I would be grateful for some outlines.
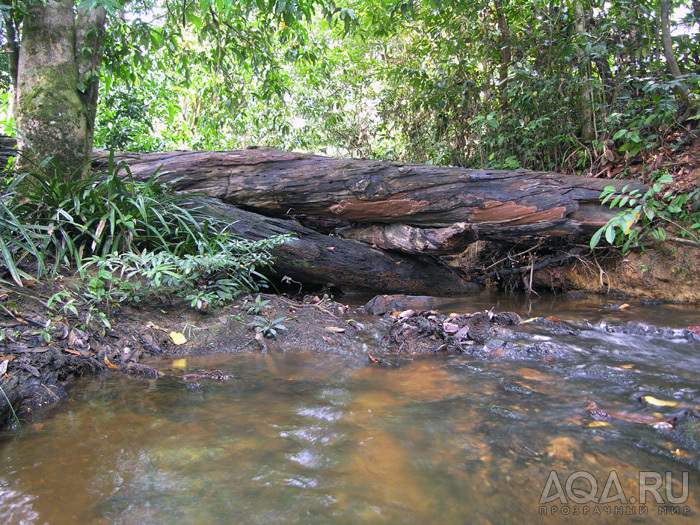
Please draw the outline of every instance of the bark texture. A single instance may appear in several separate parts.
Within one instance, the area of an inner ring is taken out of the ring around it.
[[[266,217],[223,203],[217,199],[202,197],[192,197],[192,205],[198,208],[200,214],[230,223],[229,231],[249,240],[260,240],[274,235],[292,234],[296,237],[291,241],[277,247],[273,251],[275,258],[273,276],[279,279],[286,276],[305,284],[314,284],[339,287],[346,291],[359,291],[375,293],[407,293],[433,295],[464,295],[474,293],[480,289],[477,284],[463,280],[454,269],[448,267],[435,258],[418,258],[376,249],[357,241],[328,236],[302,226],[296,221]]]
[[[21,166],[34,170],[45,159],[51,157],[52,163],[66,176],[72,175],[83,176],[89,172],[92,149],[92,139],[97,91],[96,87],[80,91],[77,86],[85,79],[80,76],[87,60],[94,65],[101,66],[105,14],[102,8],[80,13],[77,19],[73,0],[48,0],[44,2],[29,2],[22,26],[22,32],[17,67],[15,116],[20,135]],[[91,50],[86,58],[86,47]]]
[[[176,189],[206,194],[231,204],[266,215],[297,219],[309,227],[322,231],[350,232],[349,236],[359,236],[358,229],[345,230],[337,228],[356,226],[362,231],[366,225],[404,225],[414,229],[403,228],[376,230],[373,237],[362,238],[367,242],[406,252],[454,253],[458,246],[480,239],[512,243],[537,242],[543,238],[572,238],[591,234],[617,213],[599,205],[598,197],[606,185],[644,189],[642,184],[527,171],[475,170],[370,160],[333,158],[268,149],[251,149],[240,151],[218,152],[173,152],[139,155],[125,159],[135,176],[146,177],[160,169],[160,181],[171,181]],[[417,242],[425,246],[425,250],[416,250],[416,238],[430,239]],[[453,235],[426,230],[445,229],[452,229]]]

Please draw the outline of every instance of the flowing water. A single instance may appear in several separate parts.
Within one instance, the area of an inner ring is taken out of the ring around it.
[[[468,355],[419,357],[395,367],[371,366],[359,348],[357,355],[316,354],[302,349],[286,353],[213,355],[150,363],[174,375],[155,380],[112,374],[84,379],[73,388],[71,397],[13,435],[3,437],[0,476],[0,521],[7,523],[123,523],[127,524],[222,523],[499,523],[700,523],[700,491],[697,453],[673,438],[669,431],[622,420],[592,421],[583,409],[589,400],[610,411],[661,417],[700,407],[700,344],[689,340],[677,329],[700,324],[700,311],[666,306],[610,310],[601,301],[567,302],[554,298],[532,303],[522,299],[483,298],[452,302],[447,311],[473,311],[487,306],[528,315],[555,315],[574,330],[553,331],[525,324],[523,338],[547,340],[560,346],[555,363],[536,358],[482,360]],[[235,377],[223,383],[201,381],[197,389],[178,377],[199,368],[222,369]],[[643,406],[638,399],[646,394],[675,406]],[[661,488],[640,493],[640,471],[649,486],[660,476]],[[640,327],[649,327],[647,335],[630,335]],[[366,345],[377,344],[378,338],[368,332]],[[655,493],[666,499],[661,505],[654,501]],[[589,492],[600,501],[585,501]]]

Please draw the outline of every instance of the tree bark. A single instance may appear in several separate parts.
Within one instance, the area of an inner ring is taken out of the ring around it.
[[[588,72],[590,67],[590,59],[582,48],[578,48],[579,61],[579,101],[581,132],[581,138],[583,143],[590,144],[595,138],[595,132],[593,120],[593,102],[589,76]],[[574,0],[573,5],[575,24],[575,28],[578,38],[585,38],[587,28],[586,25],[586,16],[580,0]]]
[[[260,240],[274,235],[293,234],[295,239],[272,249],[275,260],[271,275],[278,280],[285,276],[304,284],[313,284],[338,287],[346,291],[356,291],[376,293],[405,293],[421,295],[466,295],[480,291],[479,285],[462,279],[455,270],[448,267],[436,258],[428,257],[415,257],[379,250],[357,241],[328,236],[302,226],[297,221],[265,217],[207,197],[191,197],[191,205],[197,208],[199,214],[229,223],[228,231],[248,240]]]
[[[557,239],[590,235],[618,212],[599,205],[598,197],[605,186],[645,190],[641,183],[587,178],[550,173],[521,171],[480,170],[368,160],[332,158],[263,148],[225,152],[172,152],[138,155],[125,159],[133,176],[144,178],[159,170],[161,182],[171,182],[175,189],[195,193],[202,193],[265,215],[296,219],[316,230],[327,232],[354,225],[361,227],[372,224],[403,225],[422,230],[460,227],[462,231],[447,235],[403,229],[385,230],[375,238],[391,236],[397,244],[388,248],[414,253],[417,235],[432,239],[427,253],[454,253],[455,248],[449,245],[460,240],[464,245],[478,239],[511,243],[535,243],[544,238]],[[364,240],[379,245],[377,240]],[[446,247],[439,247],[442,238]]]
[[[664,56],[670,73],[675,79],[680,80],[683,74],[678,64],[673,47],[673,42],[670,27],[670,0],[659,0],[659,9],[661,32],[661,38]],[[700,111],[700,102],[691,99],[688,88],[680,81],[676,90],[679,96],[686,106],[686,114],[684,118],[686,118],[691,110]]]
[[[44,2],[28,2],[22,25],[21,44],[17,63],[15,119],[19,133],[20,167],[37,171],[41,162],[50,157],[54,168],[65,177],[84,176],[89,173],[92,148],[92,134],[97,96],[97,85],[90,82],[90,89],[79,90],[78,86],[85,78],[81,76],[88,62],[95,73],[101,65],[105,15],[102,7],[89,11],[81,10],[76,17],[73,0],[48,0]]]

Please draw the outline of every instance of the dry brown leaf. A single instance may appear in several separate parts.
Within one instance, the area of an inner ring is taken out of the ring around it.
[[[120,369],[120,367],[111,363],[106,355],[105,354],[104,361],[108,368],[113,369]]]
[[[336,333],[343,333],[345,332],[345,328],[338,327],[332,326],[328,326],[325,328],[329,331]]]

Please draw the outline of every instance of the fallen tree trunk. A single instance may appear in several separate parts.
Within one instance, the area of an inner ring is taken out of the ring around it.
[[[415,257],[374,249],[367,245],[356,241],[327,236],[302,226],[297,221],[272,218],[246,211],[212,198],[202,197],[191,197],[191,203],[200,215],[229,223],[228,231],[246,239],[259,240],[275,235],[288,234],[295,235],[292,240],[273,249],[275,259],[273,271],[277,279],[287,276],[300,283],[336,286],[345,290],[364,291],[374,293],[406,293],[432,295],[464,295],[479,291],[479,285],[464,280],[452,269],[443,264],[439,259],[431,257]]]
[[[403,224],[414,228],[410,234],[403,230],[376,230],[372,238],[363,227],[343,230],[346,236],[359,236],[363,241],[414,254],[423,243],[429,253],[455,253],[477,239],[514,243],[537,239],[589,235],[609,220],[616,212],[600,205],[598,197],[606,185],[644,190],[644,185],[635,182],[595,179],[551,173],[522,171],[474,170],[452,167],[395,163],[385,161],[333,158],[263,148],[224,152],[172,152],[136,155],[126,159],[132,174],[145,178],[160,168],[160,181],[173,181],[175,189],[190,192],[199,192],[265,215],[298,219],[314,229],[328,232],[340,227],[371,224]],[[462,224],[460,235],[445,235],[445,249],[436,239],[441,238],[435,232],[424,234],[418,230],[450,228]],[[431,238],[430,242],[416,239],[421,237]]]

